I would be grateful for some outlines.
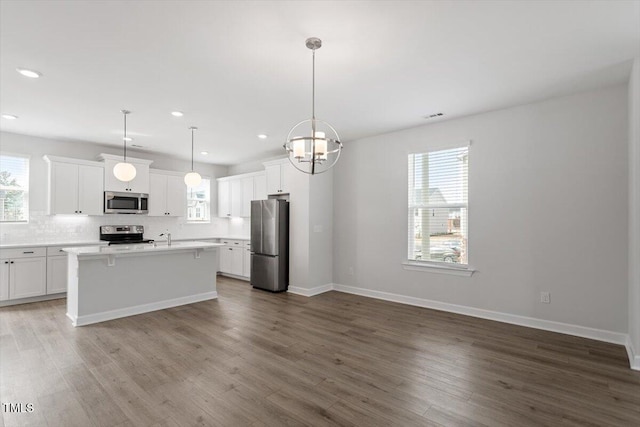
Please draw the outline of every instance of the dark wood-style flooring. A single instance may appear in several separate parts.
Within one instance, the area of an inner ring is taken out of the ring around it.
[[[73,329],[65,314],[65,299],[0,309],[1,402],[33,403],[33,413],[3,413],[0,423],[5,426],[237,426],[338,425],[345,426],[484,425],[488,426],[569,425],[640,425],[640,373],[629,369],[624,347],[580,338],[334,292],[310,298],[288,294],[272,294],[252,289],[244,282],[219,277],[219,299]]]

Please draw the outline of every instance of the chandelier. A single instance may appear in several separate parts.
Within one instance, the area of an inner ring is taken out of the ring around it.
[[[306,40],[306,47],[312,50],[312,115],[311,119],[304,120],[295,125],[288,133],[286,142],[283,146],[287,153],[290,161],[295,168],[305,173],[313,175],[325,172],[334,166],[338,162],[343,145],[336,130],[330,124],[315,117],[315,51],[323,45],[319,38],[313,37]]]

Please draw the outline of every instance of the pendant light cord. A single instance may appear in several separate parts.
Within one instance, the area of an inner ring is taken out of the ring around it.
[[[192,153],[191,160],[191,170],[193,173],[194,169],[194,130],[195,129],[191,128],[191,145],[192,145],[191,149]]]
[[[124,120],[124,139],[123,137],[124,145],[124,163],[126,163],[126,159],[127,155],[126,153],[127,147],[127,140],[126,142],[127,134],[127,119],[126,121],[127,114],[123,112]]]
[[[315,166],[316,162],[315,147],[316,143],[315,139],[316,133],[315,105],[315,47],[312,51],[312,128],[311,151],[311,171],[313,175],[315,172]]]
[[[315,126],[315,49],[313,49],[312,52],[312,118],[314,121],[314,128]]]

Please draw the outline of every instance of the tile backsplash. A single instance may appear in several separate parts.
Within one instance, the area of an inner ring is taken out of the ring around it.
[[[48,215],[44,212],[31,211],[29,223],[8,223],[0,225],[0,244],[40,243],[52,241],[67,242],[95,240],[99,240],[99,225],[143,225],[145,229],[144,238],[162,240],[158,235],[168,230],[174,239],[181,239],[200,238],[231,235],[236,236],[249,236],[249,220],[240,219],[212,218],[210,223],[204,224],[187,223],[184,218],[151,217],[142,215],[106,215],[100,216]]]

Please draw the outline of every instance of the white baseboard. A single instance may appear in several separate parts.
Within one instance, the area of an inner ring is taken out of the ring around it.
[[[114,319],[165,309],[177,306],[189,304],[207,300],[215,299],[219,296],[216,291],[213,291],[204,293],[157,302],[135,306],[98,313],[88,315],[74,316],[68,313],[67,316],[71,319],[73,326],[82,326]]]
[[[505,313],[481,309],[431,300],[412,297],[356,287],[335,284],[333,288],[337,291],[375,298],[384,300],[449,312],[528,327],[582,337],[617,344],[626,345],[628,334],[609,331],[552,321]]]
[[[49,300],[66,298],[66,292],[61,292],[63,293],[59,293],[47,295],[25,298],[14,300],[7,300],[0,302],[0,307],[4,307],[14,305],[29,303],[45,301]]]
[[[313,288],[304,288],[293,286],[289,286],[287,291],[290,293],[296,294],[309,297],[313,296],[330,291],[335,289],[335,285],[331,283],[317,287]]]
[[[250,278],[248,277],[235,275],[230,273],[226,273],[218,272],[218,275],[232,278],[249,282],[250,280]]]
[[[629,336],[627,336],[627,340],[625,345],[630,363],[631,369],[640,371],[640,352],[635,351],[633,344]]]

